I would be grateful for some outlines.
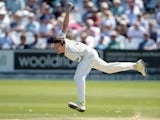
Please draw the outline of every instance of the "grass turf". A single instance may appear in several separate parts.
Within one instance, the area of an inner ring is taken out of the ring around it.
[[[0,80],[0,119],[7,118],[40,118],[63,117],[76,117],[74,116],[83,117],[129,117],[137,115],[141,115],[143,117],[151,117],[160,118],[160,81],[97,81],[86,81],[86,97],[87,105],[86,103],[87,111],[84,113],[80,113],[67,107],[67,103],[70,101],[77,101],[77,93],[75,85],[73,81],[57,80]]]

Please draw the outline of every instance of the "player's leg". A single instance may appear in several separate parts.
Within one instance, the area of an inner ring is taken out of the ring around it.
[[[95,62],[93,68],[94,68],[103,72],[108,73],[115,73],[123,71],[134,70],[141,72],[143,76],[146,76],[145,68],[144,63],[142,60],[140,60],[137,62],[136,63],[132,62],[114,62],[108,63],[100,58],[98,57],[96,57]]]
[[[86,77],[90,71],[92,67],[92,61],[93,63],[91,56],[90,58],[86,57],[88,58],[83,58],[83,59],[79,64],[75,73],[74,78],[75,83],[77,88],[78,94],[78,101],[76,103],[70,102],[69,102],[68,106],[69,104],[69,108],[70,107],[77,110],[81,112],[85,111],[85,81]]]

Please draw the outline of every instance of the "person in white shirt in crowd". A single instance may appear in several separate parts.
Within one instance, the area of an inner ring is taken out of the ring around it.
[[[83,44],[83,43],[72,40],[67,39],[65,36],[69,22],[69,17],[70,11],[73,5],[70,3],[69,3],[66,10],[66,14],[63,25],[62,29],[62,33],[61,36],[57,36],[57,37],[53,42],[53,46],[58,55],[62,53],[68,58],[71,60],[76,61],[79,63],[76,70],[74,77],[78,93],[78,101],[74,103],[75,102],[69,102],[68,105],[71,108],[76,110],[80,112],[84,112],[86,110],[85,103],[85,88],[86,88],[85,84],[85,80],[87,76],[91,70],[93,68],[109,74],[118,72],[132,70],[139,71],[144,76],[146,76],[145,66],[143,60],[140,60],[136,62],[116,62],[110,63],[106,62],[100,58],[96,50],[87,46],[88,45]]]
[[[25,25],[23,23],[23,15],[22,11],[18,10],[20,11],[18,11],[12,15],[12,17],[10,25],[10,31],[21,32],[25,30]]]
[[[8,31],[10,27],[10,21],[9,17],[5,8],[1,8],[0,11],[0,33],[2,34],[6,32],[4,31]]]
[[[82,31],[80,35],[80,42],[81,42],[85,44],[89,47],[94,48],[95,46],[95,38],[93,36],[89,35],[87,31]]]
[[[128,28],[127,35],[128,39],[129,39],[134,42],[135,46],[136,44],[138,48],[140,42],[142,42],[144,38],[144,34],[146,33],[146,30],[143,26],[142,27],[138,21],[134,23],[134,25]]]
[[[28,16],[29,21],[28,22],[25,27],[25,31],[27,32],[31,32],[35,34],[38,34],[39,33],[39,29],[40,25],[38,21],[37,22],[36,17],[34,13],[30,12]]]
[[[85,33],[86,31],[88,35],[93,37],[94,39],[94,41],[92,41],[94,46],[95,47],[98,43],[100,36],[100,28],[96,26],[94,26],[94,21],[91,19],[87,19],[84,26],[82,27],[82,31],[81,32],[85,31]]]

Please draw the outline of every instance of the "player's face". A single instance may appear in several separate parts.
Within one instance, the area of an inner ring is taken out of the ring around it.
[[[57,54],[60,54],[65,52],[65,45],[63,43],[63,45],[60,43],[54,43],[54,48]]]

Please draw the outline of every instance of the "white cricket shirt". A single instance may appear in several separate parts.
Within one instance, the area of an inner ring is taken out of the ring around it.
[[[94,49],[90,48],[86,45],[80,42],[74,41],[75,40],[70,40],[66,38],[65,39],[65,51],[64,55],[68,58],[74,61],[79,62],[81,61],[84,56],[85,58],[85,56],[90,54],[94,52],[92,51],[96,51]]]

